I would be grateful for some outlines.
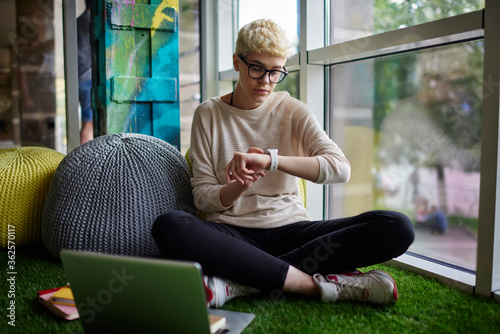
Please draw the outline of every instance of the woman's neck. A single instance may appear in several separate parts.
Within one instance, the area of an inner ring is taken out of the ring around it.
[[[232,93],[225,95],[222,99],[223,102],[237,108],[244,110],[251,110],[257,108],[265,102],[259,103],[252,101],[244,94],[244,92],[238,84],[237,84],[234,91]]]

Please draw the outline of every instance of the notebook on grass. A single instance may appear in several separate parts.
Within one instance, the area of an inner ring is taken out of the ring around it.
[[[221,310],[207,309],[201,267],[197,263],[102,254],[89,252],[62,250],[61,257],[65,271],[73,293],[85,333],[210,333],[209,313],[213,320],[225,318],[218,323],[222,326],[217,333],[240,333],[254,318],[253,314]]]

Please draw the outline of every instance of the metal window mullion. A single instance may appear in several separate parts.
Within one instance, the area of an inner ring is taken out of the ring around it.
[[[323,69],[324,81],[324,127],[325,131],[329,137],[333,139],[333,135],[331,129],[331,118],[330,111],[331,107],[330,105],[331,101],[330,92],[331,94],[330,87],[331,78],[330,73],[330,67],[324,65]],[[324,219],[330,219],[333,217],[331,215],[336,208],[332,207],[337,203],[332,203],[331,200],[333,197],[332,193],[335,187],[328,185],[324,185],[324,200],[323,213]]]
[[[500,22],[498,18],[500,14],[500,3],[495,0],[486,0],[484,46],[483,97],[482,122],[481,167],[479,217],[476,280],[476,293],[483,296],[491,296],[493,291],[500,289],[500,204],[498,200],[500,196],[500,171],[499,132],[500,94],[499,90],[500,76],[500,46],[498,42],[498,36],[500,32]]]
[[[340,63],[353,61],[400,52],[405,52],[426,47],[433,47],[446,44],[475,39],[482,38],[483,34],[483,18],[484,10],[473,12],[417,25],[405,28],[369,36],[308,51],[308,63],[312,64],[331,65]]]
[[[218,1],[216,0],[199,1],[200,11],[200,89],[201,101],[204,101],[213,96],[217,96],[219,91],[218,78],[218,32],[217,15]]]
[[[315,114],[320,125],[324,128],[324,81],[323,66],[309,65],[307,62],[307,50],[325,46],[324,34],[325,22],[316,18],[325,16],[325,7],[324,2],[314,1],[300,0],[300,27],[299,50],[300,82],[300,100],[309,105]],[[307,201],[306,206],[309,214],[313,220],[318,220],[324,218],[323,210],[325,205],[324,186],[307,181]]]
[[[324,66],[323,70],[324,84],[324,90],[323,94],[324,96],[324,107],[323,111],[324,115],[324,127],[325,131],[330,138],[332,138],[331,128],[330,119],[331,121],[330,112],[330,105],[331,101],[330,96],[330,69],[328,66]],[[331,12],[331,0],[324,0],[324,45],[326,46],[331,44],[331,31],[332,27]],[[323,208],[323,219],[331,219],[330,213],[334,211],[333,204],[330,199],[332,198],[331,193],[334,189],[329,185],[325,185],[323,188],[324,203]]]
[[[78,72],[77,35],[76,12],[76,7],[75,0],[62,1],[64,54],[65,87],[67,140],[68,145],[67,150],[68,153],[80,145],[80,127],[78,109],[79,102],[78,93]]]

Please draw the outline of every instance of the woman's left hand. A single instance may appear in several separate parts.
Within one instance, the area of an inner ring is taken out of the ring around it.
[[[259,148],[251,147],[246,153],[236,152],[235,153],[232,160],[228,164],[225,169],[225,174],[227,182],[235,180],[242,185],[250,186],[265,175],[264,171],[270,162],[270,157],[264,154],[263,150]]]

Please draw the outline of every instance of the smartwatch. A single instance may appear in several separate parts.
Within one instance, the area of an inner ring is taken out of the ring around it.
[[[269,169],[267,170],[272,171],[276,171],[278,168],[278,149],[266,149],[265,153],[270,155],[271,159],[271,163]]]

